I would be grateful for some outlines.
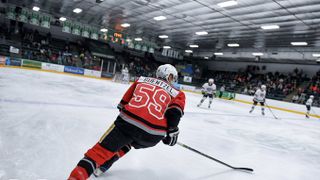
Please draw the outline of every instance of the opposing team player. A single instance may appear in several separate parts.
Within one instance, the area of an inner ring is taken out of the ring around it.
[[[126,67],[122,69],[121,74],[121,82],[126,83],[130,84],[129,83],[129,71],[127,67]]]
[[[208,107],[209,109],[211,105],[213,100],[213,96],[216,92],[216,85],[214,83],[214,79],[210,78],[207,83],[205,83],[202,87],[202,91],[203,97],[200,102],[197,106],[200,107],[201,105],[208,96],[209,98],[209,102]]]
[[[258,88],[254,95],[253,101],[253,105],[250,111],[251,114],[255,108],[255,107],[259,102],[261,106],[261,111],[262,115],[265,115],[264,109],[265,110],[264,106],[266,94],[266,85],[261,85],[261,88],[260,89]]]
[[[309,118],[309,114],[310,114],[311,107],[313,103],[314,96],[312,95],[310,95],[308,100],[306,102],[306,109],[307,107],[306,117]]]
[[[85,180],[93,173],[99,175],[107,170],[116,161],[125,154],[133,147],[137,149],[142,148],[146,148],[154,146],[162,140],[164,144],[172,146],[176,144],[179,132],[178,124],[183,114],[185,103],[185,94],[181,91],[175,89],[171,84],[177,80],[177,73],[176,68],[169,64],[165,64],[158,67],[156,74],[157,78],[145,77],[141,77],[134,83],[130,87],[124,95],[118,106],[120,113],[116,120],[95,145],[85,153],[84,158],[80,160],[69,176],[68,180]]]

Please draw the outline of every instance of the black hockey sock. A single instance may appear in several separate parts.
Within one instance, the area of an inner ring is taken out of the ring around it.
[[[82,167],[87,171],[89,178],[90,176],[96,168],[96,163],[94,161],[87,157],[83,157],[85,158],[81,159],[77,165],[78,166]]]
[[[114,155],[111,159],[107,161],[102,165],[100,167],[101,171],[104,172],[105,172],[111,167],[113,163],[117,161],[119,158],[119,156],[118,155]]]

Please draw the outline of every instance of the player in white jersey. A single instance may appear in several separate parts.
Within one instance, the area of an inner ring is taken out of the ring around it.
[[[253,101],[253,105],[250,111],[250,113],[252,113],[255,107],[259,102],[261,106],[261,111],[262,115],[265,115],[264,108],[265,99],[266,95],[266,87],[265,85],[261,85],[261,88],[256,91],[254,95]]]
[[[123,83],[129,83],[129,71],[127,67],[123,68],[121,72],[122,80]]]
[[[309,118],[309,114],[310,114],[311,107],[313,103],[314,96],[312,95],[310,95],[308,100],[306,102],[306,109],[307,107],[306,117]]]
[[[202,91],[203,97],[198,105],[197,105],[198,107],[201,106],[201,105],[207,97],[209,97],[209,101],[208,108],[210,108],[213,98],[213,94],[217,93],[216,92],[216,85],[214,83],[214,79],[210,78],[207,83],[205,83],[202,87]]]

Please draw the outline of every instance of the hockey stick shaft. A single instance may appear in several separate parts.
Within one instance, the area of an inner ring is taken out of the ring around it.
[[[221,161],[208,155],[197,150],[189,146],[179,142],[177,142],[178,146],[179,144],[180,146],[192,151],[203,156],[212,160],[226,166],[235,170],[240,170],[252,172],[254,171],[253,169],[244,167],[235,167]]]
[[[268,108],[271,113],[275,119],[278,119],[274,114],[270,107],[268,107],[270,106],[266,104],[268,103],[265,103],[267,108]]]

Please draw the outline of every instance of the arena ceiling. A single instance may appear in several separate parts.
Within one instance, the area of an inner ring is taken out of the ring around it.
[[[271,48],[292,47],[291,42],[307,42],[309,47],[320,47],[320,0],[237,0],[237,5],[226,7],[221,7],[217,4],[230,0],[117,0],[105,0],[100,3],[96,3],[96,0],[10,0],[6,2],[30,8],[34,6],[40,7],[40,11],[46,12],[51,14],[58,18],[62,16],[84,23],[94,25],[98,27],[105,27],[115,29],[124,33],[128,33],[134,37],[139,37],[151,39],[157,39],[159,35],[167,35],[168,39],[161,39],[164,43],[169,45],[187,49],[190,44],[195,44],[199,45],[198,50],[215,49],[222,49],[226,48],[228,43],[237,43],[243,48]],[[260,27],[266,25],[277,25],[280,29],[265,30]],[[166,19],[161,21],[157,21],[152,18],[163,15]],[[83,11],[78,14],[73,12],[73,8],[79,8]],[[204,31],[208,33],[207,35],[196,35],[195,32]],[[121,23],[128,23],[132,26],[125,28],[121,27]]]

